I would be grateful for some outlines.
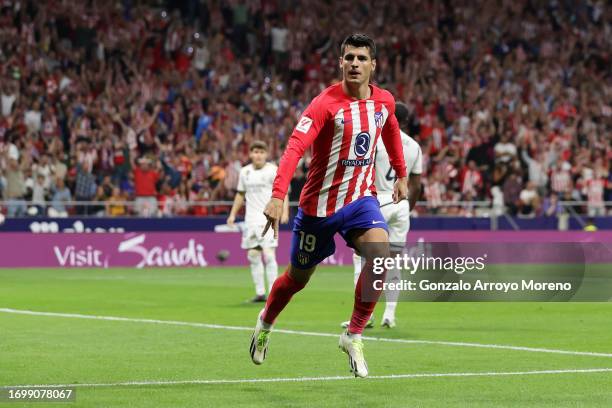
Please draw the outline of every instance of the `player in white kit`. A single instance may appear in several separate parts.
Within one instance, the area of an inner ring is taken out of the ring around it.
[[[267,221],[263,211],[272,194],[272,187],[277,169],[276,165],[266,161],[268,155],[266,143],[260,141],[256,141],[251,144],[249,156],[251,163],[243,167],[240,172],[236,195],[234,199],[233,205],[227,220],[227,225],[233,225],[238,212],[246,201],[245,219],[241,247],[246,249],[256,294],[252,302],[266,302],[266,289],[264,277],[264,268],[269,290],[277,276],[278,270],[275,251],[279,240],[274,238],[273,230],[268,232],[265,236],[261,236]],[[286,223],[288,219],[288,201],[285,199],[283,215],[280,222]]]
[[[375,163],[376,171],[375,183],[377,194],[377,198],[380,204],[382,214],[389,228],[389,237],[391,256],[401,253],[406,243],[406,237],[410,227],[410,211],[415,205],[421,190],[422,152],[418,143],[402,130],[407,127],[409,116],[408,107],[402,103],[396,103],[396,110],[395,114],[399,123],[404,156],[409,179],[408,184],[409,190],[408,201],[404,200],[394,205],[392,196],[394,183],[396,178],[395,173],[390,163],[388,154],[383,143],[378,143]],[[399,292],[386,291],[386,305],[381,325],[390,328],[395,327],[395,313]],[[356,252],[353,256],[354,272],[354,283],[356,284],[362,269],[361,258]],[[387,282],[400,278],[398,269],[389,269],[387,273]],[[371,328],[375,324],[372,317],[366,327]],[[347,327],[349,322],[343,322],[342,326]]]

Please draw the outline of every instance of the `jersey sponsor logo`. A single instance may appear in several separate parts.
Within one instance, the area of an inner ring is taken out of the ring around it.
[[[303,133],[307,133],[312,125],[313,121],[312,119],[305,116],[302,116],[299,121],[295,129]]]
[[[375,112],[374,116],[376,128],[382,128],[383,126],[383,113],[381,112]]]
[[[353,167],[358,166],[367,166],[372,162],[372,158],[367,158],[369,159],[345,159],[340,162],[344,166],[349,166]]]
[[[370,134],[366,132],[362,132],[357,135],[355,142],[354,148],[354,152],[357,157],[362,157],[366,155],[369,150],[370,144]]]

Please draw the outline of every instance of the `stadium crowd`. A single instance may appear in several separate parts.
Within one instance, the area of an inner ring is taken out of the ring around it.
[[[301,112],[315,95],[338,79],[338,45],[346,34],[356,31],[372,34],[378,45],[376,81],[412,108],[409,133],[421,144],[424,155],[424,196],[429,212],[474,215],[474,205],[448,206],[444,202],[491,200],[491,204],[525,216],[559,214],[561,201],[589,201],[575,210],[593,215],[605,214],[604,200],[612,201],[612,85],[610,53],[612,49],[612,11],[603,1],[526,0],[493,2],[451,1],[388,2],[381,0],[368,1],[192,0],[160,2],[74,0],[40,1],[0,0],[0,189],[9,216],[46,213],[60,217],[70,212],[121,215],[134,211],[141,215],[208,214],[228,211],[228,206],[205,206],[206,201],[232,200],[240,167],[248,161],[248,144],[257,139],[267,142],[272,160],[278,160]],[[292,183],[291,199],[296,201],[310,161],[305,157]],[[100,202],[99,206],[66,206],[70,200]]]

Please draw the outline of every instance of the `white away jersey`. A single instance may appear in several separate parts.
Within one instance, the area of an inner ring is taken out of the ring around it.
[[[241,169],[238,182],[237,191],[245,194],[246,206],[245,221],[247,225],[250,224],[266,223],[266,218],[263,213],[264,209],[272,194],[272,187],[277,169],[277,165],[271,163],[267,163],[261,168],[256,170],[252,163],[247,165]]]
[[[379,202],[383,205],[391,201],[396,174],[391,165],[387,151],[383,143],[378,142],[375,165],[376,169],[375,185]],[[422,152],[418,143],[404,132],[400,131],[404,157],[406,165],[407,174],[422,174]]]

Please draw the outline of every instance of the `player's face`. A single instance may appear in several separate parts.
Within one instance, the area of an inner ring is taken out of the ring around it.
[[[359,84],[368,83],[372,73],[375,69],[376,64],[376,60],[371,58],[369,50],[367,47],[355,47],[348,45],[344,49],[344,54],[340,59],[340,67],[343,72],[343,80],[349,83]]]
[[[249,156],[254,166],[258,168],[263,166],[266,162],[267,158],[267,151],[263,149],[257,148],[251,150]]]

